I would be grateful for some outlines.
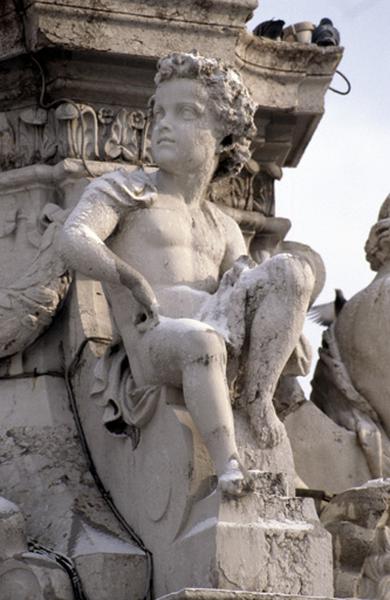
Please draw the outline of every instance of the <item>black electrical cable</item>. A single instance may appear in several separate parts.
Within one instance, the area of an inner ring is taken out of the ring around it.
[[[47,557],[52,560],[53,560],[66,571],[70,579],[74,595],[76,600],[88,600],[88,599],[84,592],[81,580],[79,576],[76,568],[71,558],[63,554],[53,550],[41,544],[34,539],[28,541],[28,548],[31,552]]]
[[[340,95],[347,95],[351,92],[352,86],[350,82],[346,76],[340,71],[336,69],[335,73],[336,73],[345,81],[347,85],[347,89],[345,91],[341,91],[329,86],[329,88],[331,91]]]

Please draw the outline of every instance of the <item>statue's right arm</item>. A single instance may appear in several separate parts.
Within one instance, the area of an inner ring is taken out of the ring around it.
[[[157,302],[155,294],[146,279],[136,270],[112,252],[105,243],[120,221],[120,213],[111,205],[97,194],[93,195],[86,193],[65,222],[60,240],[60,251],[69,267],[74,269],[93,279],[123,285],[131,291],[135,298],[143,307],[149,316],[154,317],[157,312]]]

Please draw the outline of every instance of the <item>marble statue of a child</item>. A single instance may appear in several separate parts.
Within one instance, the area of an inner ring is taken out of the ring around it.
[[[151,103],[153,114],[152,149],[154,159],[159,168],[154,172],[120,170],[97,179],[90,184],[65,224],[62,239],[62,251],[70,266],[103,283],[117,328],[123,340],[136,386],[167,385],[182,388],[184,401],[212,458],[221,488],[232,495],[241,495],[247,486],[236,446],[233,417],[226,377],[226,343],[238,347],[250,339],[249,362],[255,370],[250,376],[256,383],[252,388],[253,424],[261,444],[277,444],[285,431],[274,413],[272,398],[276,383],[298,340],[314,280],[310,267],[301,260],[288,255],[271,258],[263,264],[249,268],[243,235],[235,221],[205,198],[212,177],[238,172],[248,158],[250,140],[254,133],[254,104],[236,72],[218,61],[193,54],[176,53],[159,60],[156,79],[157,89]],[[244,333],[238,342],[229,326],[240,312]],[[289,282],[285,293],[272,294],[273,281]],[[260,350],[262,356],[250,356],[252,345],[254,354]],[[295,296],[291,299],[291,281]]]

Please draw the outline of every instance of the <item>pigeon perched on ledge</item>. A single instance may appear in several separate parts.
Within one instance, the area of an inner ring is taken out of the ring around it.
[[[316,305],[311,308],[308,313],[309,318],[319,324],[325,327],[329,327],[336,319],[343,307],[347,301],[341,289],[335,289],[335,300],[332,302]]]
[[[270,39],[277,40],[281,40],[283,36],[283,28],[286,22],[282,20],[276,20],[272,19],[263,22],[256,26],[254,30],[253,29],[253,34],[259,37],[266,37]]]
[[[312,43],[316,44],[320,46],[340,46],[340,36],[339,31],[335,28],[331,19],[327,18],[322,18],[319,24],[313,32],[312,37]]]

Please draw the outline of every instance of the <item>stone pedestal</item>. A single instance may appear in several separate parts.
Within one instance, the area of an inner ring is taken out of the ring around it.
[[[179,588],[187,583],[188,587],[206,586],[212,588],[237,590],[272,591],[289,594],[301,591],[304,595],[325,593],[330,596],[333,589],[331,578],[330,538],[325,535],[317,519],[312,501],[286,497],[283,479],[269,473],[252,471],[255,491],[238,501],[221,495],[218,490],[198,503],[186,528],[174,542],[172,562],[167,579],[171,588]]]

